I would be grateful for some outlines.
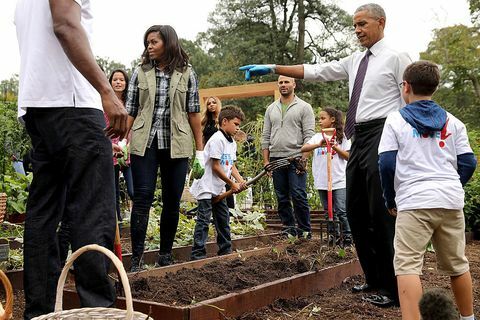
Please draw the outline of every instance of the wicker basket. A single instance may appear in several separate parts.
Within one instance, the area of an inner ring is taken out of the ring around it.
[[[6,193],[0,193],[0,223],[3,223],[6,213],[6,209],[7,195]]]
[[[3,309],[3,307],[1,303],[0,304],[0,320],[7,320],[12,318],[13,304],[13,295],[11,283],[3,271],[0,270],[0,279],[4,287],[5,291],[6,298],[5,309]]]
[[[55,311],[49,314],[36,317],[31,320],[44,320],[49,319],[53,320],[68,319],[75,320],[92,319],[101,319],[146,320],[154,320],[141,312],[134,312],[130,287],[127,275],[121,262],[110,250],[95,244],[91,244],[83,247],[74,252],[65,265],[60,276],[57,286],[57,291],[55,307]],[[110,258],[119,272],[122,284],[125,292],[126,302],[126,310],[111,308],[99,307],[74,309],[62,311],[63,293],[64,284],[69,270],[75,259],[83,253],[92,250],[102,252]]]

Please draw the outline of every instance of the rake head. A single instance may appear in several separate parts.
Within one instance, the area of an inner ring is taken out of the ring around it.
[[[284,158],[276,160],[275,160],[267,164],[264,168],[265,171],[270,171],[270,172],[280,168],[288,166],[291,163],[292,159],[290,158]]]

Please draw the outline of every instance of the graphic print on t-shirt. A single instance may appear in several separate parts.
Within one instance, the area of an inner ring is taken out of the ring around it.
[[[417,130],[416,128],[412,127],[413,131],[413,137],[416,138],[431,138],[435,139],[440,140],[439,143],[440,148],[444,148],[445,146],[445,140],[451,136],[451,132],[447,132],[447,129],[449,120],[448,117],[444,126],[441,131],[428,132],[426,133],[420,134]]]

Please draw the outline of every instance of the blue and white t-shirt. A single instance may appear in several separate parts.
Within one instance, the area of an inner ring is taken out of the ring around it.
[[[387,117],[378,150],[379,153],[391,151],[397,151],[394,187],[396,194],[395,201],[399,211],[418,209],[440,208],[461,210],[464,205],[464,192],[457,171],[457,156],[463,154],[472,152],[464,124],[451,114],[447,113],[447,123],[441,131],[437,131],[421,135],[416,129],[406,122],[399,112],[394,112]]]
[[[201,179],[194,181],[190,189],[191,194],[198,200],[209,199],[225,191],[225,183],[223,180],[213,173],[213,159],[218,159],[227,177],[230,177],[232,172],[232,168],[236,160],[236,155],[237,145],[233,139],[232,142],[228,141],[221,131],[217,131],[207,142],[204,149],[205,171]]]

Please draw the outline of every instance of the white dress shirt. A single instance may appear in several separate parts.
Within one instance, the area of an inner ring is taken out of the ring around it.
[[[383,38],[370,48],[372,54],[369,58],[369,62],[364,81],[356,113],[356,123],[364,122],[377,119],[386,118],[391,112],[396,111],[405,105],[401,95],[401,90],[399,85],[403,80],[403,73],[405,69],[412,61],[407,53],[400,53],[388,47]],[[348,79],[349,83],[349,96],[351,96],[358,68],[361,60],[365,56],[365,51],[361,52],[359,51],[338,61],[334,61],[322,64],[310,65],[304,64],[304,79],[308,80],[331,81]]]

